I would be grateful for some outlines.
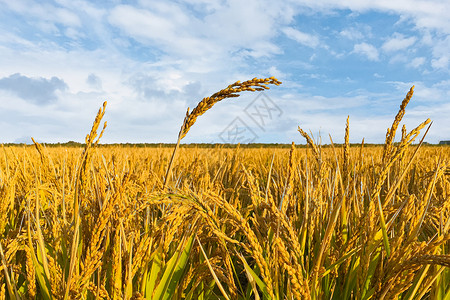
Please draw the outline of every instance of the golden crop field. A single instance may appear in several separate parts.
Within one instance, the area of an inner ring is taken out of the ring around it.
[[[178,144],[175,149],[156,147],[150,148],[99,146],[98,141],[102,134],[97,132],[105,110],[100,109],[84,148],[46,147],[42,145],[2,147],[0,158],[0,253],[1,257],[0,298],[5,299],[450,299],[450,148],[422,145],[421,139],[427,128],[429,119],[408,133],[403,127],[400,141],[394,144],[394,136],[412,93],[412,89],[405,99],[387,135],[385,146],[369,147],[348,144],[351,126],[347,125],[344,145],[321,147],[299,127],[299,143],[306,139],[307,147],[275,148],[188,148]],[[240,83],[204,99],[186,118],[180,131],[178,142],[185,136],[197,117],[209,109],[213,104],[235,93],[261,88],[253,83]]]

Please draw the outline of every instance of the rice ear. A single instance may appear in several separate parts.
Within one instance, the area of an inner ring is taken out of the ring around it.
[[[168,179],[171,175],[172,165],[181,140],[184,138],[196,121],[197,117],[202,115],[211,108],[216,103],[224,99],[239,97],[239,93],[245,91],[261,91],[269,89],[268,84],[281,85],[280,81],[274,77],[271,77],[263,79],[254,78],[243,82],[238,81],[219,91],[208,97],[203,98],[190,113],[188,108],[180,130],[178,135],[178,139],[167,168],[166,174],[162,190],[164,191],[166,187]]]
[[[194,124],[197,118],[203,114],[208,110],[215,104],[220,101],[227,98],[231,98],[240,97],[239,93],[245,91],[262,91],[270,88],[267,86],[270,84],[279,85],[282,83],[274,77],[262,79],[255,78],[242,82],[238,81],[219,91],[208,97],[203,98],[192,111],[193,112],[189,113],[189,109],[180,132],[181,139],[184,138],[190,129]]]

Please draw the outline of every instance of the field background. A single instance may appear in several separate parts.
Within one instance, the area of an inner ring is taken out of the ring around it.
[[[85,148],[70,147],[18,146],[3,147],[0,159],[0,221],[2,268],[0,275],[1,297],[9,299],[97,299],[152,299],[287,299],[370,299],[448,299],[450,292],[449,251],[450,203],[449,148],[444,146],[421,146],[403,142],[391,145],[391,153],[384,146],[372,147],[343,145],[323,148],[313,143],[307,147],[275,148],[179,148],[167,186],[163,188],[164,178],[172,152],[171,148],[99,147],[89,141]]]

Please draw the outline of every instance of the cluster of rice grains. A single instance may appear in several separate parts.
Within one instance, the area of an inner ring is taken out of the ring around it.
[[[401,139],[394,143],[395,134],[413,92],[411,88],[387,134],[385,147],[349,146],[350,120],[347,121],[343,146],[322,146],[299,127],[300,134],[306,139],[307,147],[275,148],[193,148],[179,147],[177,152],[167,148],[108,147],[98,146],[97,134],[105,108],[99,111],[84,148],[56,148],[40,145],[3,147],[0,162],[0,299],[9,299],[450,299],[450,233],[450,153],[447,148],[413,144],[430,120],[426,121],[409,132],[403,126]],[[270,84],[281,84],[275,77],[236,83],[202,101],[185,119],[178,140],[184,137],[197,118],[222,99],[238,96],[239,92],[265,89]]]

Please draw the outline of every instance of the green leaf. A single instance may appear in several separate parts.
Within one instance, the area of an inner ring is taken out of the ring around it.
[[[162,242],[155,251],[153,261],[152,259],[152,264],[151,268],[150,273],[147,280],[146,287],[145,291],[146,299],[152,299],[152,297],[160,271],[162,267]]]
[[[171,299],[175,292],[177,286],[184,272],[187,265],[188,260],[193,244],[195,234],[192,234],[186,243],[181,243],[179,247],[170,260],[166,264],[164,272],[160,281],[153,295],[153,299],[162,299],[166,300]]]
[[[446,300],[450,300],[450,288],[449,288],[446,294],[443,299]]]
[[[382,206],[379,195],[378,197],[378,205],[380,216],[380,220],[383,237],[383,241],[386,252],[387,258],[391,257],[390,256],[390,247],[388,238],[387,233],[386,225],[383,212]]]
[[[42,255],[42,251],[37,250],[38,257],[36,258],[32,241],[31,235],[30,214],[30,210],[28,210],[28,223],[27,227],[28,239],[28,245],[30,250],[33,263],[36,274],[43,299],[46,300],[50,300],[51,291],[50,280],[46,274],[44,267],[42,263],[43,260]],[[45,254],[45,248],[44,251]],[[39,248],[39,243],[38,246]]]
[[[132,240],[131,240],[127,249],[129,254],[128,269],[128,278],[126,278],[125,291],[125,299],[131,299],[132,297],[133,292],[132,273],[131,275],[132,269],[132,261],[133,245]]]
[[[353,257],[351,263],[351,267],[347,277],[345,281],[344,294],[344,299],[350,299],[351,291],[355,288],[356,284],[356,281],[359,265],[360,267],[359,260],[361,258],[357,257],[358,258]]]
[[[363,287],[362,294],[362,299],[369,299],[371,298],[373,294],[375,289],[371,287],[371,281],[373,277],[379,261],[381,257],[380,250],[376,252],[376,253],[371,260],[369,264],[369,268],[366,279],[365,278],[365,283]]]
[[[240,258],[244,265],[244,267],[246,271],[252,278],[256,283],[260,289],[263,293],[264,297],[264,299],[272,299],[267,289],[267,286],[251,268],[248,264],[243,256],[238,254],[239,259]]]
[[[198,238],[197,237],[197,241],[203,254],[209,269],[210,269],[210,271],[213,276],[214,280],[219,288],[225,299],[229,300],[229,299],[220,281],[214,271],[204,250]]]
[[[34,267],[38,281],[42,296],[44,300],[49,300],[51,299],[50,294],[51,290],[50,281],[48,277],[45,274],[44,268],[42,262],[41,264],[42,258],[40,254],[40,251],[37,252],[38,256],[38,258],[36,258],[36,256],[34,252],[34,249],[32,244],[30,232],[29,231],[29,236],[28,238],[31,255]]]

